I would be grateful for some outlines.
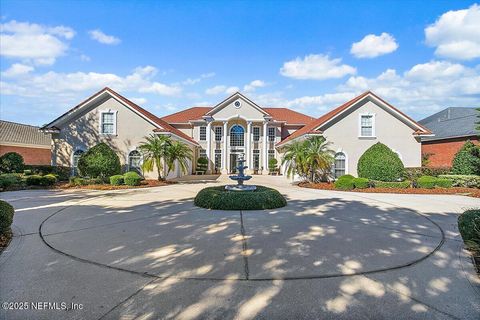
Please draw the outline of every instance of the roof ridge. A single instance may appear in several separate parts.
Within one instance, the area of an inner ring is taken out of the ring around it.
[[[33,125],[21,123],[7,120],[4,120],[0,119],[0,122],[5,122],[14,124],[18,125],[27,126],[35,128],[40,128],[40,126]]]

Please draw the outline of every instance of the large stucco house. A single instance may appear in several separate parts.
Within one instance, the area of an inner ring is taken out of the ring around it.
[[[125,170],[138,169],[143,158],[137,150],[138,145],[150,134],[168,135],[175,139],[185,142],[192,148],[195,156],[189,167],[189,173],[194,173],[197,157],[206,157],[209,161],[209,172],[228,173],[234,171],[237,158],[243,153],[250,172],[267,173],[268,159],[273,157],[280,161],[282,156],[282,147],[293,141],[315,135],[323,135],[331,144],[331,148],[337,153],[333,173],[337,176],[348,173],[355,175],[358,160],[365,150],[378,141],[387,145],[397,153],[406,167],[417,167],[421,165],[421,136],[431,135],[430,131],[407,116],[371,92],[366,92],[317,119],[286,108],[264,108],[240,93],[235,93],[212,107],[194,107],[161,118],[157,117],[109,88],[105,88],[95,94],[42,128],[43,132],[52,133],[52,165],[71,166],[74,173],[79,156],[89,148],[100,142],[105,142],[118,152]],[[181,173],[178,169],[170,174],[168,178],[180,177]],[[145,177],[154,178],[154,173],[145,173]]]

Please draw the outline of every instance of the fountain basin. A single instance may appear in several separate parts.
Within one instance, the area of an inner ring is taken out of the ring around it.
[[[229,178],[235,181],[242,181],[240,180],[247,181],[249,180],[253,177],[251,176],[245,176],[231,175],[233,176],[229,176]]]
[[[225,188],[225,190],[232,191],[254,191],[258,188],[254,185],[226,185]]]

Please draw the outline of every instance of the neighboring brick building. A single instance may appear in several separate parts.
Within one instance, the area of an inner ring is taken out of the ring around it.
[[[26,164],[33,165],[51,165],[51,135],[40,132],[38,127],[0,120],[0,156],[9,152],[15,152],[22,155]]]
[[[452,162],[455,155],[468,139],[474,143],[480,144],[479,139],[480,133],[475,130],[478,112],[473,108],[456,108],[448,108],[443,110],[420,121],[419,122],[432,131],[435,136],[422,138],[422,154],[429,154],[429,167],[448,167],[452,166]]]

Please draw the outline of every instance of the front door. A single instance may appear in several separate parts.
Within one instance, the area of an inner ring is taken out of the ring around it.
[[[236,166],[237,168],[237,160],[238,154],[232,153],[230,155],[230,173],[236,173],[237,171]]]

